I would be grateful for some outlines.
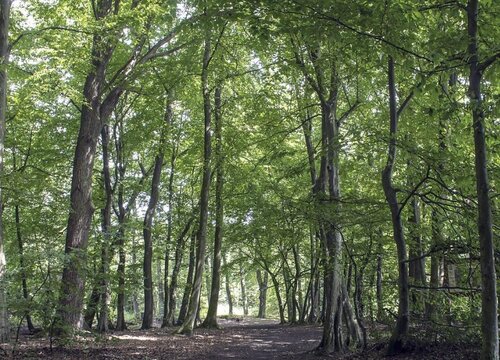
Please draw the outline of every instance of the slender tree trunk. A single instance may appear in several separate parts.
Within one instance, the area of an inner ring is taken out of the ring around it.
[[[175,172],[175,165],[177,153],[177,147],[173,141],[172,143],[172,153],[170,163],[170,171],[168,185],[168,203],[169,209],[167,217],[167,224],[168,228],[167,233],[167,240],[165,252],[164,267],[164,275],[162,292],[161,296],[163,303],[163,313],[162,328],[173,324],[173,317],[169,323],[168,317],[171,306],[170,303],[171,298],[170,293],[175,294],[175,290],[169,290],[173,285],[173,274],[172,277],[172,282],[169,289],[168,283],[169,263],[169,249],[171,245],[173,222],[172,217],[174,205],[173,204],[173,187]],[[177,241],[178,246],[182,252],[183,237],[182,239]],[[176,261],[180,261],[177,257],[177,247],[176,250]],[[173,298],[172,301],[176,301]],[[175,309],[175,304],[173,308]],[[177,286],[176,282],[175,286]]]
[[[342,299],[343,313],[345,317],[347,326],[349,331],[350,338],[354,344],[351,345],[358,345],[358,347],[364,347],[364,340],[362,329],[359,324],[355,313],[350,302],[346,285],[344,283],[342,286]]]
[[[393,330],[387,353],[391,355],[401,352],[404,346],[409,329],[409,291],[408,271],[406,247],[400,210],[400,206],[397,197],[397,193],[392,184],[392,176],[396,155],[397,133],[398,118],[394,69],[394,59],[389,55],[388,68],[390,104],[390,131],[388,157],[387,163],[382,174],[382,183],[386,199],[390,209],[391,213],[393,228],[393,236],[397,247],[398,265],[398,293],[399,291],[398,316],[396,324]]]
[[[20,212],[20,207],[16,203],[15,208],[15,216],[16,232],[19,254],[20,267],[23,297],[27,304],[30,302],[27,281],[27,277],[25,265],[24,254],[24,247],[22,235],[21,231]],[[33,333],[35,330],[30,313],[29,308],[26,308],[25,315],[29,331]]]
[[[409,221],[411,225],[412,233],[412,242],[409,251],[410,255],[409,268],[409,275],[413,282],[422,285],[424,285],[426,281],[425,276],[425,258],[423,255],[423,247],[420,226],[421,218],[420,201],[417,199],[412,199],[411,204],[411,210],[412,212]]]
[[[215,107],[215,133],[216,145],[215,154],[217,163],[216,170],[216,180],[215,199],[216,203],[215,226],[214,253],[213,257],[212,280],[210,295],[210,300],[207,314],[203,326],[211,328],[218,328],[217,319],[217,309],[219,300],[220,284],[221,254],[223,235],[223,225],[224,221],[223,204],[224,167],[222,143],[222,131],[221,98],[221,87],[217,86],[215,90],[215,97],[214,101]]]
[[[281,324],[285,324],[286,322],[284,311],[284,306],[280,291],[279,283],[277,278],[275,274],[271,273],[270,273],[268,269],[267,271],[271,277],[271,280],[273,284],[275,291],[276,299],[277,297],[278,306],[280,321]]]
[[[181,325],[185,321],[189,305],[190,299],[190,294],[192,290],[195,264],[196,259],[195,254],[196,242],[196,234],[194,231],[191,237],[189,257],[188,273],[187,275],[185,287],[178,319],[178,324]]]
[[[115,131],[116,163],[118,182],[118,192],[117,196],[118,210],[118,225],[117,238],[118,256],[119,258],[117,272],[118,278],[117,301],[117,316],[116,331],[125,331],[127,328],[125,321],[125,267],[126,263],[125,242],[125,232],[127,213],[124,203],[124,187],[123,182],[125,177],[126,167],[124,163],[123,152],[123,144],[122,140],[123,132],[123,123],[118,123]]]
[[[489,196],[489,182],[487,168],[487,150],[485,136],[485,114],[483,109],[481,87],[482,75],[484,71],[495,59],[488,63],[488,58],[484,63],[479,63],[478,34],[478,0],[467,0],[468,35],[469,83],[468,94],[472,113],[475,153],[475,170],[478,205],[478,218],[477,223],[479,235],[482,295],[482,342],[481,359],[499,359],[498,316],[498,305],[496,285],[496,275],[492,226],[491,203]]]
[[[293,310],[292,323],[297,323],[297,319],[301,319],[301,308],[299,305],[302,301],[302,296],[300,283],[301,273],[300,258],[299,251],[299,247],[296,243],[292,248],[292,253],[293,251],[295,269],[292,296],[292,302]]]
[[[154,307],[153,300],[152,258],[152,254],[153,250],[151,229],[159,194],[159,186],[161,173],[161,169],[163,162],[163,153],[156,155],[155,168],[152,181],[150,200],[145,216],[143,233],[144,237],[144,259],[143,263],[144,291],[144,311],[141,329],[150,329],[153,325],[153,311]]]
[[[432,320],[435,315],[434,296],[435,292],[432,288],[436,289],[439,285],[439,255],[435,250],[431,255],[430,282],[430,288],[425,305],[425,319]],[[431,249],[437,250],[435,249],[443,244],[442,217],[439,213],[438,209],[433,208],[431,214]],[[446,136],[447,130],[444,117],[439,120],[439,154],[443,155],[446,149]],[[438,168],[439,176],[445,170],[443,161],[439,161],[437,168]],[[454,81],[450,77],[450,85],[454,85]]]
[[[124,228],[125,224],[123,219],[120,220],[121,216],[119,218],[118,243],[119,255],[118,270],[117,268],[118,278],[118,283],[117,306],[117,318],[116,331],[125,331],[127,328],[125,321],[125,266],[126,262],[125,243],[125,230]]]
[[[266,318],[267,293],[268,283],[268,275],[267,271],[264,271],[264,276],[262,276],[262,272],[259,268],[256,273],[258,285],[259,285],[259,305],[258,318]]]
[[[164,117],[165,122],[161,131],[161,136],[158,154],[156,155],[151,188],[150,198],[144,219],[144,226],[143,230],[144,242],[144,260],[143,264],[144,280],[144,313],[142,325],[141,329],[150,329],[153,325],[153,313],[154,309],[153,298],[152,259],[153,252],[152,235],[152,227],[157,205],[159,198],[159,189],[165,149],[165,144],[169,126],[171,125],[173,117],[172,102],[171,94],[167,93],[165,116]],[[168,231],[172,231],[170,225]]]
[[[195,218],[194,216],[191,216],[185,226],[183,230],[177,239],[176,246],[174,264],[172,272],[171,282],[168,294],[169,300],[164,303],[168,303],[168,313],[164,316],[163,320],[162,327],[170,326],[174,325],[175,321],[175,314],[176,304],[177,300],[176,295],[178,284],[178,278],[182,262],[182,258],[185,244],[185,238]],[[192,275],[192,267],[190,267],[191,273]]]
[[[225,282],[226,298],[228,305],[228,309],[229,315],[233,315],[233,302],[230,283],[229,276],[227,269],[226,268],[225,275]],[[223,266],[226,267],[227,265],[225,256],[222,256]]]
[[[193,286],[190,298],[190,303],[187,316],[178,332],[185,334],[192,334],[195,322],[199,304],[203,276],[206,247],[206,239],[208,216],[208,208],[211,172],[211,154],[212,150],[211,141],[211,115],[210,92],[208,81],[208,68],[210,60],[212,56],[210,36],[210,31],[207,30],[206,35],[202,71],[202,90],[204,106],[204,152],[203,175],[200,198],[200,217],[197,238],[196,266]]]
[[[111,179],[109,165],[109,128],[106,124],[102,129],[101,133],[102,145],[103,167],[103,175],[105,195],[105,206],[101,211],[102,221],[101,225],[103,237],[101,260],[101,279],[99,279],[100,283],[100,311],[97,330],[102,333],[109,331],[108,330],[108,305],[109,301],[108,286],[109,266],[112,236],[111,235],[111,218],[112,194]]]
[[[433,299],[434,297],[434,293],[432,289],[435,289],[439,287],[439,271],[440,259],[437,253],[433,253],[431,256],[430,283],[431,290],[429,292],[429,298],[426,304],[426,312],[425,317],[430,320],[434,319],[435,313],[435,307]],[[432,245],[435,247],[442,243],[442,237],[440,219],[437,209],[433,209],[431,215]]]
[[[8,90],[7,79],[7,66],[9,62],[9,45],[8,40],[10,13],[12,0],[1,0],[0,3],[0,179],[3,179],[4,171],[4,159],[5,133],[7,110],[7,94]],[[4,250],[4,236],[3,213],[4,204],[3,203],[3,190],[4,186],[2,180],[0,185],[0,342],[8,342],[10,338],[10,329],[8,312],[7,307],[7,297],[6,260]]]
[[[240,279],[241,299],[241,303],[243,308],[244,316],[248,316],[249,311],[248,310],[248,302],[246,288],[246,284],[245,273],[244,273],[242,265],[240,263]]]
[[[376,291],[377,313],[377,317],[376,317],[379,322],[383,321],[384,315],[383,305],[382,288],[382,265],[383,255],[382,238],[380,237],[378,241],[377,267],[376,268]]]
[[[210,289],[211,285],[210,287],[211,281],[210,276],[208,272],[205,272],[204,281],[205,279],[205,286],[207,298],[207,306],[210,302],[210,295],[211,297]],[[210,256],[208,253],[205,257],[205,262],[204,267],[207,269],[211,269],[210,262]]]
[[[156,278],[158,279],[157,286],[157,309],[155,310],[156,314],[165,314],[165,305],[168,309],[168,303],[165,302],[166,298],[168,300],[168,296],[164,294],[166,290],[168,294],[168,289],[169,285],[168,280],[169,264],[169,260],[168,241],[167,243],[163,260],[162,258],[157,259],[156,266]],[[164,264],[164,268],[161,267],[162,259]]]

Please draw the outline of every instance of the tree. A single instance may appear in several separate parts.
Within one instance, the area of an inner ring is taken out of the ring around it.
[[[478,207],[478,213],[477,224],[480,244],[482,296],[482,342],[481,359],[499,359],[498,321],[497,312],[498,302],[497,298],[495,260],[493,239],[491,207],[489,195],[489,184],[487,166],[487,150],[485,136],[485,116],[482,104],[481,82],[483,72],[500,56],[500,52],[481,62],[479,61],[478,38],[478,22],[479,0],[469,0],[467,4],[469,73],[469,84],[468,95],[471,102],[475,152],[475,171]]]
[[[142,329],[148,329],[152,327],[153,323],[153,290],[152,267],[152,259],[153,251],[152,246],[151,231],[159,195],[159,189],[165,151],[166,138],[170,135],[169,130],[173,119],[172,98],[171,93],[167,92],[166,107],[164,118],[165,122],[161,130],[161,134],[159,148],[158,152],[155,158],[151,189],[150,198],[144,219],[144,228],[143,232],[144,240],[144,261],[143,265],[144,279],[144,295],[145,303],[143,320],[142,325]]]
[[[392,184],[392,177],[396,156],[398,128],[398,118],[394,64],[393,56],[389,56],[388,61],[388,77],[390,120],[390,124],[389,141],[387,163],[382,173],[382,183],[385,195],[391,212],[394,240],[397,246],[398,264],[398,291],[399,295],[398,300],[398,315],[396,324],[393,330],[392,335],[387,352],[390,355],[400,352],[404,346],[409,329],[409,318],[410,314],[409,305],[408,275],[407,252],[401,216],[401,209],[397,197],[397,193]]]
[[[204,327],[214,328],[218,328],[217,319],[217,311],[219,300],[220,282],[221,256],[223,233],[223,224],[224,220],[223,205],[224,163],[223,161],[224,155],[222,149],[222,129],[221,98],[221,87],[220,85],[215,88],[214,99],[215,133],[216,147],[215,151],[216,165],[216,183],[215,194],[216,200],[215,231],[214,250],[212,270],[212,282],[211,286],[209,306],[206,317],[203,324]]]
[[[196,260],[193,284],[191,291],[188,311],[181,328],[177,331],[182,334],[192,334],[198,312],[203,276],[206,248],[206,240],[208,216],[208,207],[211,176],[212,147],[211,142],[211,110],[210,91],[208,81],[208,68],[213,55],[211,47],[210,31],[207,30],[205,39],[201,77],[202,79],[202,88],[204,115],[204,138],[203,173],[200,197],[200,212],[199,223],[196,238],[197,243],[196,250]]]
[[[4,169],[4,160],[5,132],[7,112],[7,94],[8,90],[7,83],[7,66],[9,63],[9,40],[8,42],[9,28],[10,12],[12,0],[2,0],[0,3],[0,91],[0,176],[3,177]],[[0,342],[7,342],[10,338],[10,329],[7,306],[6,259],[4,249],[4,238],[3,211],[4,206],[2,199],[3,190],[0,190]]]

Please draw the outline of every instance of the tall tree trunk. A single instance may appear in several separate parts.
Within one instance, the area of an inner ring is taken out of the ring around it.
[[[112,236],[111,235],[111,218],[112,194],[111,179],[109,165],[109,128],[106,124],[101,131],[103,166],[103,176],[105,195],[105,207],[103,208],[101,213],[102,219],[101,227],[103,236],[101,259],[101,279],[99,279],[100,283],[100,310],[97,330],[102,333],[107,332],[108,330],[108,305],[109,301],[108,286],[109,267]]]
[[[178,284],[178,278],[182,262],[182,258],[185,244],[185,238],[195,218],[194,216],[190,216],[190,217],[184,228],[178,238],[176,244],[175,256],[173,268],[172,273],[171,282],[168,294],[169,300],[164,303],[168,304],[168,313],[164,314],[163,322],[162,323],[162,327],[172,326],[175,322],[175,314],[176,304],[177,300],[176,295]],[[192,267],[190,267],[191,273],[192,275]]]
[[[143,230],[144,242],[144,260],[143,264],[144,284],[144,314],[141,329],[150,329],[153,325],[153,313],[154,309],[153,298],[152,259],[153,252],[152,235],[152,229],[153,221],[159,197],[159,187],[161,180],[161,173],[163,165],[165,141],[167,136],[169,126],[171,125],[173,116],[171,95],[167,94],[165,115],[164,118],[165,122],[162,126],[160,143],[158,152],[156,156],[151,187],[150,198],[144,219],[144,226]]]
[[[215,133],[216,145],[215,154],[217,163],[216,170],[216,180],[215,199],[216,203],[215,228],[214,251],[212,269],[212,281],[210,293],[210,300],[207,314],[203,326],[211,328],[218,328],[217,319],[217,311],[219,299],[220,285],[221,254],[223,235],[223,225],[224,221],[223,204],[224,167],[224,157],[222,145],[222,139],[221,86],[217,86],[215,90],[215,97],[214,101],[215,109],[214,113],[215,117]]]
[[[485,116],[482,103],[481,83],[483,71],[497,58],[498,54],[482,63],[479,62],[478,35],[478,0],[468,0],[467,6],[468,32],[469,87],[468,91],[472,112],[475,153],[475,170],[478,205],[478,218],[477,223],[479,236],[482,295],[482,342],[481,359],[499,359],[499,348],[497,307],[498,305],[496,285],[496,276],[491,211],[491,204],[489,196],[489,184],[487,168],[487,151],[485,137]]]
[[[377,254],[376,279],[376,293],[377,311],[377,315],[376,317],[377,321],[382,322],[384,317],[383,301],[382,292],[382,268],[383,254],[382,237],[382,233],[380,230],[379,233],[378,245]]]
[[[389,55],[388,66],[388,73],[390,116],[390,129],[387,164],[382,173],[382,183],[386,199],[390,209],[393,227],[393,236],[397,247],[398,267],[398,288],[399,296],[397,321],[393,330],[387,352],[389,356],[401,352],[404,346],[409,329],[409,296],[408,271],[406,245],[400,211],[400,206],[398,202],[396,189],[392,186],[392,175],[396,158],[397,132],[398,119],[396,93],[394,67],[394,59]]]
[[[286,323],[286,321],[284,311],[284,306],[280,291],[279,282],[276,276],[277,275],[270,272],[269,273],[269,269],[266,269],[270,276],[271,276],[271,280],[273,284],[275,291],[276,298],[278,303],[278,307],[280,320],[280,324],[282,324]]]
[[[204,152],[203,175],[200,198],[200,216],[197,237],[196,266],[193,286],[190,298],[190,303],[187,316],[178,332],[184,334],[192,334],[195,322],[199,304],[203,276],[206,247],[206,239],[208,216],[208,209],[210,185],[211,173],[211,154],[212,150],[211,143],[211,115],[210,92],[208,81],[208,68],[210,60],[212,56],[211,48],[210,31],[207,30],[206,35],[202,71],[202,91],[204,107]]]
[[[439,285],[439,253],[436,252],[437,248],[443,244],[442,217],[439,213],[438,209],[433,208],[431,212],[431,249],[435,249],[431,255],[430,280],[430,288],[425,305],[425,318],[430,320],[434,318],[435,312],[435,303],[434,298],[435,290]],[[447,127],[445,123],[445,118],[441,117],[439,121],[439,131],[438,135],[439,143],[439,149],[440,159],[446,150],[446,139]],[[442,160],[437,164],[438,175],[441,175],[445,170],[443,161]],[[450,85],[455,85],[454,76],[450,77]]]
[[[4,204],[3,203],[3,191],[4,159],[5,131],[7,111],[7,94],[8,90],[7,81],[7,66],[9,62],[9,45],[8,40],[11,0],[1,0],[0,3],[0,179],[2,179],[0,189],[0,342],[7,342],[10,338],[10,330],[8,313],[7,308],[7,297],[6,260],[4,250],[4,236],[3,213]]]
[[[125,331],[127,328],[125,321],[125,267],[126,263],[125,242],[125,224],[123,219],[119,216],[118,244],[119,254],[119,258],[117,271],[118,277],[118,283],[117,306],[117,318],[116,331]]]
[[[171,307],[170,302],[171,298],[170,295],[171,291],[170,288],[173,284],[171,283],[169,288],[168,280],[169,266],[169,251],[171,244],[173,225],[173,218],[172,216],[174,207],[173,202],[173,188],[175,173],[175,165],[177,153],[177,145],[171,140],[172,148],[172,152],[170,162],[170,171],[168,185],[168,202],[169,210],[167,216],[167,239],[165,251],[164,268],[164,274],[162,294],[163,308],[163,314],[162,327],[173,325],[173,318],[169,323],[168,319],[169,311]],[[178,246],[182,250],[183,241],[181,237],[180,243],[177,241]],[[176,249],[176,261],[179,261],[177,254],[177,248]],[[175,290],[172,291],[175,295]],[[173,274],[172,276],[172,283],[173,281]],[[175,309],[175,304],[173,308]]]
[[[25,265],[24,254],[24,247],[22,235],[21,231],[20,212],[20,208],[17,203],[15,206],[15,216],[16,232],[19,254],[20,267],[23,297],[27,304],[29,304],[29,294],[27,282],[27,277]],[[25,315],[29,331],[33,333],[35,330],[30,313],[29,308],[26,308]]]
[[[205,272],[204,281],[205,279],[205,286],[207,298],[207,306],[210,302],[210,298],[211,294],[210,291],[210,287],[211,281],[210,276],[208,272]],[[208,254],[206,254],[205,258],[205,262],[204,266],[206,269],[210,269],[211,268],[210,263],[210,255]]]
[[[158,279],[157,284],[157,302],[156,300],[157,308],[155,311],[156,314],[165,314],[165,298],[168,302],[168,295],[165,297],[165,289],[168,293],[169,282],[168,284],[169,260],[169,253],[168,242],[167,242],[165,251],[164,258],[158,258],[156,264],[156,278]],[[162,259],[164,264],[164,268],[162,270]],[[168,303],[166,305],[168,309]]]
[[[424,285],[426,281],[425,274],[425,258],[423,255],[423,246],[421,232],[420,228],[421,218],[420,201],[414,197],[411,202],[411,216],[408,218],[411,225],[412,233],[412,240],[409,252],[409,275],[416,284]]]
[[[195,254],[196,246],[196,234],[197,233],[193,232],[191,237],[189,257],[188,272],[185,285],[184,292],[179,313],[178,324],[181,325],[185,321],[189,305],[190,299],[190,295],[192,290],[193,282],[194,271],[196,258]]]
[[[294,277],[294,288],[292,300],[293,300],[294,311],[294,315],[293,317],[295,322],[297,322],[297,316],[299,319],[302,317],[300,304],[302,304],[303,298],[302,299],[301,278],[301,269],[300,262],[299,245],[295,244],[292,248],[292,250],[294,257],[295,272]]]
[[[71,333],[74,329],[82,327],[81,309],[82,310],[85,279],[86,252],[92,216],[94,212],[92,201],[92,178],[95,155],[98,138],[103,124],[109,115],[109,107],[101,107],[102,103],[101,97],[104,89],[107,66],[112,56],[114,48],[109,38],[96,33],[93,37],[92,52],[91,56],[92,67],[86,78],[83,90],[83,100],[80,122],[80,127],[74,155],[70,197],[70,210],[68,219],[65,252],[66,259],[62,275],[61,290],[55,325],[55,332],[62,335]],[[113,5],[110,0],[98,2],[95,11],[96,20],[101,21],[111,13]]]
[[[266,318],[267,293],[268,283],[268,275],[267,271],[264,271],[264,276],[262,276],[262,272],[259,268],[256,273],[258,285],[259,285],[259,303],[258,318]]]
[[[248,314],[248,301],[247,297],[246,284],[245,273],[244,273],[242,265],[240,264],[239,274],[240,276],[240,282],[241,298],[241,302],[244,314],[246,317]]]
[[[225,282],[226,298],[228,305],[228,309],[229,315],[233,315],[233,301],[231,291],[231,286],[229,278],[229,274],[226,268],[225,275]],[[225,256],[222,256],[223,266],[226,267],[227,265]]]

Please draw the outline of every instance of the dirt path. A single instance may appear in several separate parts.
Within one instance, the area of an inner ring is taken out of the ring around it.
[[[64,348],[54,348],[51,353],[46,340],[37,341],[32,339],[20,344],[15,359],[26,359],[48,358],[57,359],[157,359],[181,360],[230,359],[303,359],[313,356],[307,353],[316,346],[321,336],[321,328],[314,326],[282,326],[271,320],[246,319],[241,321],[229,320],[219,320],[222,330],[213,330],[197,329],[194,335],[190,336],[172,335],[173,329],[155,329],[147,331],[134,330],[123,333],[113,333],[105,340],[98,341],[94,338],[82,339],[76,343]]]
[[[221,330],[197,329],[192,336],[173,335],[174,328],[164,329],[155,328],[147,331],[135,330],[113,333],[101,338],[89,333],[87,337],[82,337],[63,347],[55,347],[50,351],[48,338],[37,339],[26,337],[22,338],[14,353],[7,347],[0,349],[0,359],[103,359],[180,360],[213,360],[240,359],[244,360],[281,359],[292,360],[345,359],[384,359],[384,343],[371,343],[365,353],[336,354],[329,357],[318,357],[311,352],[318,344],[321,337],[321,328],[317,326],[298,326],[280,325],[274,320],[244,319],[240,321],[232,320],[220,320]],[[454,360],[465,359],[470,360],[479,358],[479,345],[453,344],[434,344],[424,343],[415,347],[408,353],[399,355],[391,359],[442,359]]]

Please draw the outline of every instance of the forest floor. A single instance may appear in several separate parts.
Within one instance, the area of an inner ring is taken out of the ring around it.
[[[247,319],[220,319],[221,330],[197,329],[193,336],[172,335],[174,329],[131,330],[124,332],[117,332],[104,336],[98,337],[94,334],[89,333],[63,346],[54,345],[51,351],[49,339],[41,337],[21,336],[13,351],[13,345],[0,347],[0,358],[11,359],[139,359],[151,360],[156,359],[182,360],[195,359],[199,360],[212,359],[285,359],[289,360],[338,359],[384,359],[384,341],[377,342],[371,341],[366,352],[356,352],[326,357],[317,356],[312,351],[321,339],[321,328],[317,326],[300,326],[280,325],[274,320]],[[479,346],[453,345],[428,345],[415,346],[408,352],[392,358],[397,359],[465,359],[470,360],[479,358]]]

